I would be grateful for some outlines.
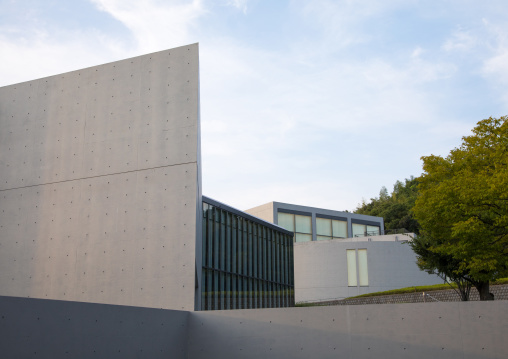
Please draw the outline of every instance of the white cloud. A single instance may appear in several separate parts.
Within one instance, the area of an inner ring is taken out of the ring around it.
[[[420,54],[421,55],[426,51],[419,46],[418,46],[412,51],[411,56],[411,57],[415,59],[420,58]]]
[[[442,46],[445,51],[464,51],[464,52],[473,50],[476,45],[478,40],[474,35],[467,31],[458,30],[453,33],[451,37],[446,40]]]
[[[491,76],[495,78],[499,81],[504,84],[508,84],[508,49],[504,48],[499,48],[494,56],[486,60],[484,66],[484,70],[486,74]]]
[[[73,32],[49,33],[43,29],[32,29],[31,31],[25,32],[18,36],[11,37],[3,31],[0,32],[0,53],[2,53],[2,66],[0,86],[52,75],[119,59],[127,56],[122,44],[95,31],[87,33]]]
[[[200,70],[204,193],[242,209],[275,200],[339,209],[353,209],[360,201],[377,195],[382,184],[389,188],[397,179],[420,174],[419,155],[449,149],[458,144],[464,128],[470,128],[475,124],[443,113],[442,103],[436,102],[436,98],[443,98],[450,114],[459,101],[448,95],[445,84],[458,73],[455,53],[475,54],[479,35],[472,30],[455,32],[445,40],[436,40],[438,50],[448,55],[440,57],[428,43],[409,42],[384,53],[369,50],[382,38],[374,31],[365,31],[364,25],[372,21],[381,21],[395,9],[411,6],[407,1],[291,1],[290,22],[281,17],[281,29],[295,21],[304,34],[272,43],[269,36],[256,44],[236,34],[218,14],[210,14],[225,8],[203,0],[176,1],[92,0],[96,7],[121,23],[129,30],[131,37],[127,39],[98,30],[81,32],[55,28],[48,30],[41,21],[27,29],[22,26],[0,29],[0,48],[3,68],[0,79],[7,84],[200,41]],[[508,80],[507,42],[502,38],[505,28],[489,34],[497,39],[484,63],[483,74],[497,83]],[[228,5],[249,16],[255,16],[255,12],[248,12],[248,1],[216,0],[216,4]],[[248,19],[259,26],[265,26],[264,19]],[[365,52],[354,53],[359,47]]]
[[[231,0],[227,2],[227,5],[234,7],[246,14],[248,9],[247,3],[248,5],[249,0]]]
[[[184,1],[180,0],[165,1],[151,0],[142,1],[136,0],[91,0],[99,9],[108,13],[123,24],[130,29],[137,42],[137,50],[141,52],[152,52],[165,48],[169,48],[183,45],[188,43],[197,42],[192,29],[196,24],[198,18],[204,14],[205,10],[201,0]]]
[[[498,86],[498,92],[500,93],[505,105],[505,108],[508,109],[508,92],[507,88],[508,82],[508,26],[506,23],[500,24],[493,24],[487,21],[484,21],[485,28],[494,40],[489,44],[489,56],[487,56],[483,63],[482,72],[485,77]]]

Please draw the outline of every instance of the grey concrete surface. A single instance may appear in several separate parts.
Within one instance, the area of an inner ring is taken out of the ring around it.
[[[271,309],[191,313],[189,329],[191,333],[188,348],[189,358],[377,358],[506,358],[505,336],[508,328],[507,301],[490,302],[403,304],[375,306],[353,306]]]
[[[55,299],[190,310],[194,308],[196,241],[196,228],[201,228],[195,206],[200,200],[199,107],[199,83],[198,44],[182,47],[0,88],[0,295]]]
[[[182,359],[186,358],[186,343],[189,312],[170,310],[60,301],[7,297],[0,297],[0,357],[7,359],[26,358],[45,358],[49,359],[68,358],[146,358],[155,359],[169,358]]]
[[[264,220],[271,223],[276,223],[274,220],[273,202],[270,202],[263,205],[258,206],[247,210],[245,212]]]
[[[416,256],[407,243],[390,241],[383,242],[329,240],[313,242],[295,243],[294,247],[295,269],[295,302],[309,302],[339,299],[369,293],[412,286],[439,284],[444,281],[437,276],[428,274],[420,270],[416,264]],[[348,274],[346,249],[367,249],[367,255],[369,286],[362,286],[348,287]]]
[[[506,358],[506,334],[508,330],[508,301],[400,304],[237,310],[226,311],[192,312],[46,300],[27,298],[0,297],[0,352],[4,358],[82,358],[187,358],[191,359],[212,358],[351,358],[400,358],[433,359],[468,358],[484,359]]]

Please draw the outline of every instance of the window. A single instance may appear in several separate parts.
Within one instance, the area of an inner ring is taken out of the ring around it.
[[[299,242],[312,241],[312,222],[310,216],[299,215],[295,215],[295,241]]]
[[[353,249],[351,250],[347,250],[347,257],[348,279],[348,286],[352,286],[356,287],[357,285],[357,278],[356,257],[356,251],[357,250]]]
[[[278,225],[290,231],[294,232],[294,216],[293,214],[283,213],[278,213]]]
[[[366,225],[353,223],[352,225],[353,233],[353,237],[360,237],[373,236],[380,235],[380,227],[378,226]]]
[[[312,217],[310,216],[279,212],[278,215],[278,225],[290,231],[294,232],[294,242],[301,242],[312,241]]]
[[[360,285],[361,286],[368,286],[369,284],[368,276],[367,253],[367,249],[350,249],[346,251],[347,257],[348,282],[348,286],[352,287]]]
[[[367,286],[369,285],[368,276],[367,255],[367,249],[358,249],[358,269],[359,285],[362,286]]]
[[[328,240],[334,238],[347,238],[347,221],[336,220],[316,217],[316,228],[317,240]]]

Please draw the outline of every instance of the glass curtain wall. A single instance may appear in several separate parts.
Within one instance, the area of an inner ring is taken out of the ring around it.
[[[343,239],[348,237],[347,225],[347,221],[324,218],[316,217],[316,228],[317,240],[327,240],[337,238]]]
[[[293,239],[291,235],[254,221],[208,203],[203,202],[202,284],[202,310],[213,310],[259,308],[288,307],[294,306],[294,284]]]
[[[292,214],[290,213],[278,212],[278,225],[294,233],[294,238],[295,242],[303,242],[312,241],[312,216]]]
[[[352,226],[353,233],[353,237],[360,237],[373,236],[380,235],[380,228],[381,227],[377,226],[358,224],[353,223]]]

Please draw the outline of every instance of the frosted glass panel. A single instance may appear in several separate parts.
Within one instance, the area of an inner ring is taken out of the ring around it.
[[[304,242],[311,241],[312,239],[312,235],[308,234],[304,234],[296,233],[295,236],[295,241],[298,242]]]
[[[368,235],[372,236],[373,235],[378,235],[380,234],[380,230],[378,226],[367,226],[367,231]]]
[[[328,236],[332,237],[331,220],[331,219],[316,218],[316,227],[317,235]]]
[[[311,234],[312,232],[311,217],[309,216],[295,215],[295,226],[296,224],[295,230],[296,232],[305,233]]]
[[[332,221],[333,233],[333,237],[340,238],[346,238],[348,237],[347,232],[347,222],[343,221],[334,220]]]
[[[292,232],[294,232],[294,216],[293,214],[283,213],[278,213],[278,225]]]
[[[356,250],[352,249],[354,250],[347,250],[347,257],[348,277],[348,286],[357,286],[357,281],[356,260]]]
[[[369,285],[368,276],[367,255],[367,249],[358,249],[358,258],[359,278],[360,286],[367,286]]]
[[[364,237],[365,235],[365,225],[356,224],[352,224],[353,236],[354,237]]]

